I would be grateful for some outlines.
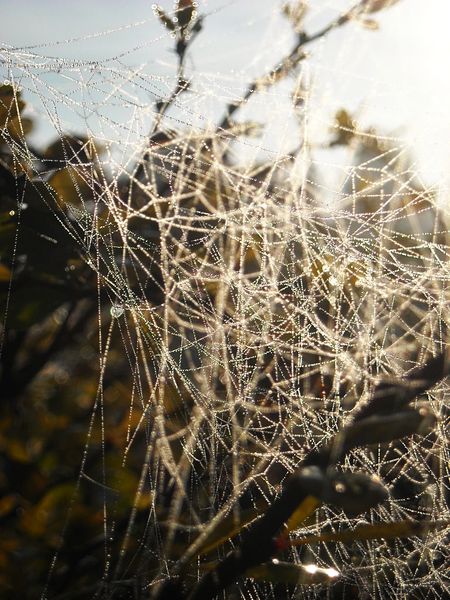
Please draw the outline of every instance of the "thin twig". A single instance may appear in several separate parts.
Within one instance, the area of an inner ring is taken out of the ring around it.
[[[217,128],[218,129],[226,129],[230,126],[231,118],[249,99],[255,92],[272,85],[281,78],[284,77],[304,59],[308,56],[303,50],[304,46],[324,37],[331,31],[350,21],[359,7],[359,3],[342,15],[314,34],[309,35],[304,32],[300,32],[296,42],[290,53],[286,56],[266,74],[252,81],[248,86],[244,94],[239,100],[229,103],[226,107],[225,113]]]

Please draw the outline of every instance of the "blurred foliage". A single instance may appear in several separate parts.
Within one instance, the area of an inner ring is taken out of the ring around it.
[[[0,443],[1,455],[0,486],[0,517],[2,524],[2,538],[0,542],[0,586],[2,598],[40,598],[54,553],[59,551],[56,590],[89,585],[101,578],[103,566],[103,507],[105,500],[113,502],[117,528],[123,528],[134,504],[138,511],[148,510],[152,498],[144,489],[138,502],[134,502],[140,474],[143,448],[138,443],[129,454],[126,469],[122,469],[123,449],[130,428],[136,425],[137,414],[129,414],[127,377],[120,378],[125,364],[120,352],[120,333],[114,334],[108,360],[111,375],[106,375],[101,400],[110,408],[103,427],[94,417],[87,446],[87,424],[92,413],[92,403],[98,394],[98,354],[97,279],[93,270],[86,265],[86,243],[84,239],[98,180],[97,160],[103,149],[93,141],[82,136],[68,136],[58,139],[41,152],[34,151],[26,142],[26,135],[32,130],[33,119],[21,116],[26,106],[21,93],[8,84],[0,87],[1,142],[0,147],[0,309],[3,319],[0,383],[1,395]],[[108,215],[104,211],[92,228],[91,235],[109,228]],[[110,487],[101,485],[105,473]],[[28,166],[31,157],[33,172]]]

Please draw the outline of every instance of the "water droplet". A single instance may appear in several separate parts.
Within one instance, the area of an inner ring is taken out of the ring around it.
[[[305,565],[304,567],[307,572],[311,574],[315,574],[317,572],[318,568],[317,566],[313,564],[308,564],[310,565]]]
[[[112,307],[111,305],[110,313],[113,318],[118,318],[124,313],[124,309],[122,306],[118,305],[113,305]]]

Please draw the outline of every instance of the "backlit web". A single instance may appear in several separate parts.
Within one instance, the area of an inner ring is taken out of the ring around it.
[[[323,89],[324,71],[345,70],[328,59],[323,45],[336,34],[342,38],[342,53],[367,49],[380,32],[371,32],[385,2],[361,2],[348,19],[350,3],[313,2],[303,15],[304,4],[273,2],[260,16],[256,0],[242,8],[235,2],[200,2],[190,20],[185,56],[164,50],[163,60],[148,59],[154,48],[175,48],[179,34],[163,24],[149,4],[141,21],[83,36],[19,48],[4,44],[1,51],[5,83],[20,92],[38,126],[30,138],[2,132],[14,169],[26,164],[30,185],[53,194],[54,204],[39,190],[42,203],[79,250],[79,257],[68,266],[88,286],[94,282],[96,314],[92,314],[91,355],[97,385],[86,391],[85,446],[79,457],[79,471],[43,594],[52,598],[71,522],[87,489],[102,510],[98,531],[104,557],[95,567],[101,587],[87,592],[119,597],[131,580],[149,593],[176,568],[177,563],[200,533],[272,496],[309,450],[327,442],[381,374],[401,375],[445,349],[448,317],[448,224],[438,202],[437,186],[424,182],[408,142],[390,130],[371,128],[355,107],[336,106],[331,92]],[[329,506],[321,507],[300,535],[383,521],[449,519],[447,385],[444,381],[428,393],[428,402],[439,419],[433,433],[350,453],[342,468],[377,475],[390,488],[389,500],[354,519]],[[444,597],[448,592],[448,535],[444,529],[396,541],[359,541],[349,545],[321,542],[290,551],[290,561],[337,569],[342,597],[358,588],[362,597]],[[284,588],[247,579],[229,593],[240,598],[325,597],[327,587]],[[135,32],[119,52],[98,58],[74,58],[79,48],[97,38],[111,40],[128,31]],[[216,58],[223,71],[214,68],[215,30],[223,17],[223,28],[238,22],[244,45]],[[318,32],[335,23],[324,35],[292,53],[301,31]],[[57,136],[59,151],[38,157],[35,152]],[[90,456],[100,448],[102,469],[91,469]],[[377,79],[367,71],[367,94],[376,89]],[[167,17],[174,17],[172,3],[161,3]],[[147,26],[155,35],[139,37]],[[199,16],[202,28],[192,26]]]

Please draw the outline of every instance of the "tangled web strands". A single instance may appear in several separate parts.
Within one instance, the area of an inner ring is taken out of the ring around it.
[[[125,66],[122,55],[102,63],[47,58],[36,49],[2,49],[17,102],[19,80],[23,96],[36,92],[60,137],[60,155],[39,155],[22,135],[2,129],[9,170],[14,171],[17,205],[26,220],[27,208],[21,201],[30,190],[77,249],[77,258],[95,277],[84,276],[81,296],[92,288],[98,304],[99,387],[93,398],[77,489],[67,516],[66,528],[83,487],[93,485],[85,468],[98,429],[104,444],[115,419],[103,393],[119,367],[126,434],[112,451],[121,456],[115,468],[125,476],[130,456],[140,456],[140,471],[126,518],[117,519],[118,503],[105,470],[102,481],[105,559],[99,579],[101,593],[113,595],[130,579],[148,593],[175,571],[200,534],[205,539],[231,516],[237,524],[246,511],[270,503],[309,452],[327,444],[368,398],[380,377],[400,378],[432,357],[446,352],[448,312],[448,230],[433,190],[423,186],[401,141],[361,129],[344,109],[337,114],[325,152],[346,148],[350,157],[345,176],[331,191],[320,181],[321,151],[308,142],[307,118],[313,109],[313,83],[307,81],[301,45],[265,77],[253,80],[246,95],[283,97],[285,84],[294,90],[290,115],[298,121],[302,142],[291,151],[268,159],[248,158],[258,146],[254,123],[238,122],[239,103],[229,104],[219,127],[202,118],[204,94],[186,79],[185,49],[177,32],[178,74],[173,93],[163,94],[148,71]],[[381,478],[389,488],[388,499],[357,517],[324,503],[291,539],[384,522],[449,520],[448,457],[448,385],[443,381],[426,393],[427,404],[438,418],[436,427],[424,434],[350,451],[339,465],[346,472],[361,471]],[[290,548],[290,561],[341,571],[340,594],[358,590],[369,597],[442,597],[448,594],[448,531],[444,528],[398,541],[366,539],[347,545],[331,540]],[[59,110],[98,114],[96,140],[68,135],[59,124]],[[243,598],[285,597],[287,590],[249,578],[238,584]],[[100,116],[103,102],[113,102],[136,113],[131,125]],[[82,100],[50,83],[51,77],[69,77],[82,87]],[[63,529],[45,594],[50,592],[65,541]],[[319,597],[325,588],[299,586],[293,595]],[[71,197],[56,178],[64,172],[75,191]],[[203,34],[191,15],[187,21],[192,39]],[[156,105],[136,102],[140,89],[158,101]],[[126,161],[116,139],[128,138]],[[240,145],[252,149],[242,157],[235,150]],[[140,123],[142,136],[137,139],[132,130]],[[222,547],[213,558],[224,558]]]

